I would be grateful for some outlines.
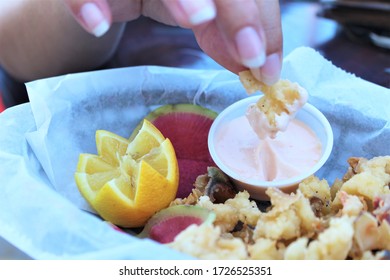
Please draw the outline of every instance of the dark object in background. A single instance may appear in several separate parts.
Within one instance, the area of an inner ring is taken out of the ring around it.
[[[390,49],[390,0],[373,0],[369,1],[361,0],[321,0],[322,8],[319,15],[325,18],[333,19],[342,25],[352,40],[364,40],[369,41],[380,47]]]
[[[6,72],[0,67],[0,93],[3,104],[5,108],[24,103],[28,101],[27,91],[25,85],[15,80]]]

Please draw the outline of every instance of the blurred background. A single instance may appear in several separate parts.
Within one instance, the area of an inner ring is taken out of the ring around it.
[[[284,34],[284,56],[299,46],[306,46],[314,48],[335,65],[364,79],[390,89],[390,0],[326,0],[308,1],[280,0],[283,30]],[[112,59],[102,68],[110,68],[140,65],[154,65],[208,69],[217,69],[221,67],[212,60],[200,50],[191,31],[174,27],[166,26],[145,18],[140,19],[129,23],[119,47]],[[9,75],[0,69],[0,113],[5,108],[29,101],[28,100],[24,84],[13,80]]]

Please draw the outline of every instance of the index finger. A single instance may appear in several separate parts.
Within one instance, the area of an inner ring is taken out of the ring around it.
[[[261,80],[267,83],[273,83],[277,81],[281,70],[282,42],[282,37],[279,6],[278,0],[215,0],[218,12],[216,20],[217,26],[221,33],[229,52],[236,61],[241,64],[250,69],[257,79]]]

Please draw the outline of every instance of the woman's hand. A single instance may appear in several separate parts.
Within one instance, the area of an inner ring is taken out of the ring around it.
[[[280,18],[279,4],[277,0],[148,0],[64,0],[74,17],[84,29],[96,36],[102,36],[110,27],[113,22],[131,21],[143,15],[166,24],[192,29],[202,50],[220,64],[231,71],[236,73],[247,68],[251,69],[256,78],[268,84],[273,84],[279,79],[282,57],[282,34]]]

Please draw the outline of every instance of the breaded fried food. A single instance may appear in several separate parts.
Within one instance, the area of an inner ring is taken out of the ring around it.
[[[354,234],[353,225],[354,219],[347,216],[340,217],[331,218],[329,227],[321,233],[319,235],[317,239],[309,243],[309,239],[306,237],[299,238],[291,244],[290,244],[285,253],[285,259],[300,259],[323,260],[339,260],[346,259],[351,248]]]
[[[250,259],[257,260],[280,260],[284,258],[284,252],[285,248],[282,244],[281,248],[277,245],[279,245],[277,241],[265,238],[260,238],[256,239],[255,243],[248,246],[248,251],[250,258]]]
[[[315,215],[311,207],[308,199],[298,190],[296,194],[286,194],[276,188],[269,188],[266,192],[271,199],[272,206],[270,210],[260,216],[254,231],[254,239],[261,238],[266,238],[274,240],[290,240],[304,235],[310,237],[316,234],[322,227],[321,221]]]
[[[315,214],[319,217],[329,214],[330,210],[331,196],[330,188],[328,183],[325,179],[320,180],[317,176],[312,175],[300,183],[298,188],[306,198],[308,198]]]
[[[349,161],[350,166],[348,171],[343,178],[343,183],[341,186],[340,191],[345,191],[346,193],[355,195],[364,198],[370,210],[372,210],[374,198],[383,195],[390,194],[390,156],[384,156],[380,157],[375,157],[369,160],[364,158],[350,158]],[[340,196],[341,192],[338,192],[333,202],[333,208],[339,207],[341,203]]]
[[[246,191],[240,191],[233,197],[221,202],[213,201],[203,190],[209,181],[200,176],[198,183],[199,194],[191,196],[191,203],[214,212],[216,216],[214,223],[200,226],[193,225],[183,230],[169,246],[174,249],[201,259],[351,259],[355,260],[366,259],[385,259],[390,257],[390,155],[370,159],[360,158],[350,158],[349,162],[350,166],[344,177],[331,186],[336,189],[331,192],[328,181],[312,176],[303,181],[295,193],[287,194],[275,188],[269,188],[266,193],[270,198],[270,205],[263,211],[257,208],[257,203],[251,199]]]
[[[183,253],[186,253],[200,259],[230,259],[232,260],[247,259],[248,257],[245,244],[241,239],[221,235],[221,229],[212,225],[208,225],[204,224],[199,226],[194,224],[185,229],[185,230],[176,237],[175,242],[169,244],[168,246]]]
[[[257,134],[259,138],[263,139],[267,137],[275,138],[277,133],[280,131],[285,131],[290,121],[294,118],[296,113],[306,102],[308,98],[308,94],[306,90],[297,84],[287,80],[280,80],[272,86],[269,86],[257,80],[256,79],[249,70],[239,72],[239,79],[249,95],[257,91],[260,91],[265,94],[260,98],[256,104],[252,104],[248,109],[246,114],[251,126]]]

